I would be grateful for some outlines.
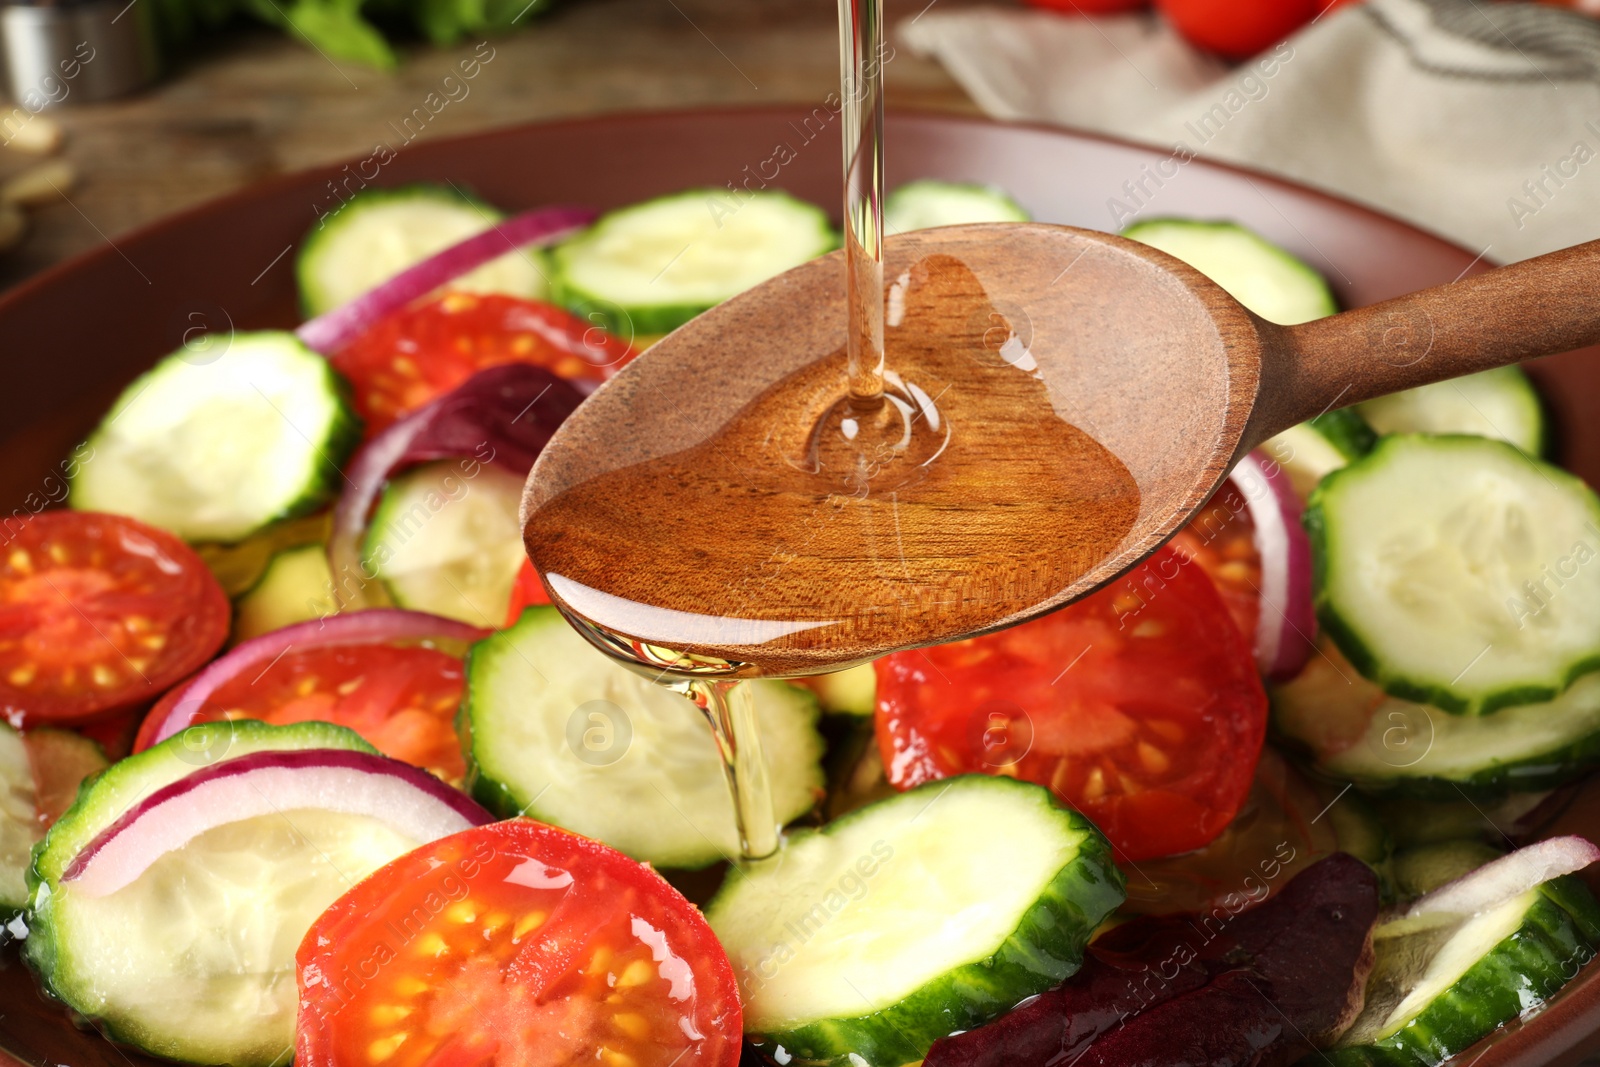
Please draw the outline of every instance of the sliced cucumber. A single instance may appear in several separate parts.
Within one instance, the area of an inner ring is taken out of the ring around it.
[[[33,845],[43,834],[43,827],[38,818],[35,784],[28,752],[20,734],[9,726],[0,722],[0,923],[7,920],[26,905],[28,897],[26,875]]]
[[[852,813],[818,830],[795,833],[777,857],[745,866],[741,876],[728,879],[706,910],[708,919],[735,965],[744,1004],[746,1030],[777,1062],[835,1060],[884,1067],[919,1060],[937,1038],[981,1024],[1076,973],[1092,930],[1123,900],[1123,878],[1110,861],[1110,845],[1083,816],[1062,806],[1042,787],[1002,777],[971,775],[930,783]]]
[[[1529,1012],[1562,987],[1596,951],[1591,937],[1597,904],[1574,878],[1567,877],[1538,888],[1477,916],[1430,915],[1391,921],[1374,929],[1376,957],[1362,1013],[1327,1058],[1337,1067],[1357,1065],[1407,1065],[1434,1067],[1507,1022]],[[1578,906],[1584,914],[1575,917],[1567,907]]]
[[[363,551],[366,567],[377,574],[391,598],[399,606],[461,620],[482,627],[498,627],[506,618],[514,579],[525,558],[519,514],[524,479],[498,467],[475,464],[477,475],[468,479],[458,461],[440,461],[415,468],[394,478],[385,488],[369,527]]]
[[[1547,447],[1547,426],[1542,404],[1532,383],[1520,367],[1512,365],[1428,385],[1368,401],[1358,406],[1362,415],[1379,434],[1403,433],[1470,434],[1507,441],[1531,455],[1541,456]]]
[[[1311,497],[1304,519],[1312,540],[1318,617],[1352,664],[1392,694],[1456,713],[1477,714],[1554,698],[1581,676],[1600,667],[1600,500],[1582,481],[1503,442],[1468,436],[1396,435],[1382,438],[1369,455],[1324,479]]]
[[[1307,497],[1324,476],[1369,453],[1377,439],[1373,429],[1353,409],[1337,409],[1291,428],[1270,439],[1261,448],[1286,471],[1293,487],[1302,498]]]
[[[1124,230],[1122,236],[1147,244],[1182,260],[1210,278],[1251,311],[1269,321],[1284,325],[1292,325],[1335,314],[1339,306],[1323,277],[1310,266],[1246,228],[1231,222],[1167,218],[1138,222]]]
[[[1015,200],[997,187],[979,184],[946,182],[934,179],[920,179],[901,185],[885,199],[883,205],[884,226],[887,233],[901,233],[927,228],[972,223],[1029,221],[1031,217]]]
[[[311,722],[276,727],[255,720],[241,719],[193,726],[151,748],[115,763],[93,780],[50,830],[34,858],[30,884],[56,882],[74,856],[125,811],[156,790],[200,768],[257,751],[271,750],[333,748],[376,753],[375,749],[352,730],[334,724]]]
[[[666,333],[713,306],[765,280],[836,248],[837,239],[823,210],[780,192],[707,188],[690,190],[609,212],[583,233],[553,251],[553,288],[558,300],[583,316],[599,315],[603,325],[624,337]]]
[[[340,481],[339,467],[358,441],[361,427],[346,398],[344,384],[327,362],[284,331],[237,334],[223,353],[201,362],[185,349],[170,355],[130,385],[88,441],[94,459],[81,464],[69,490],[71,507],[126,514],[193,540],[237,541],[277,519],[314,511],[333,494]]]
[[[1459,802],[1464,792],[1479,802],[1514,791],[1527,792],[1549,789],[1575,779],[1600,764],[1600,675],[1586,676],[1553,701],[1503,709],[1486,716],[1456,716],[1435,708],[1390,697],[1360,676],[1326,639],[1319,639],[1319,652],[1293,681],[1271,689],[1273,727],[1282,736],[1306,748],[1320,773],[1352,782],[1364,790]]]
[[[1503,851],[1477,840],[1456,839],[1416,846],[1398,851],[1390,860],[1390,872],[1396,889],[1404,899],[1419,897],[1452,881],[1503,855]]]
[[[320,220],[304,239],[295,267],[306,317],[316,316],[344,304],[431,255],[487,229],[503,219],[501,211],[445,185],[415,184],[397,188],[363,190],[344,203],[337,211]],[[449,289],[501,293],[532,299],[544,298],[548,290],[541,261],[537,253],[513,251],[449,283]]]
[[[61,872],[90,840],[151,792],[215,762],[266,749],[335,748],[374,751],[352,731],[331,724],[307,723],[279,727],[243,720],[195,727],[109,768],[89,784],[36,849],[29,882],[32,893],[25,957],[48,992],[103,1027],[108,1036],[170,1059],[203,1064],[263,1065],[288,1062],[296,1001],[293,949],[316,915],[358,879],[414,846],[377,819],[300,809],[220,826],[159,860],[124,889],[92,898],[60,884]]]
[[[1549,802],[1553,791],[1511,793],[1497,799],[1470,799],[1457,791],[1452,799],[1429,800],[1407,795],[1400,791],[1374,799],[1379,815],[1398,847],[1408,848],[1467,839],[1498,845],[1508,837],[1521,839],[1542,828],[1554,811]]]
[[[279,552],[272,557],[259,582],[236,602],[232,640],[236,643],[299,622],[331,615],[339,609],[333,595],[333,583],[325,548],[322,544],[309,544]]]
[[[55,887],[32,914],[27,952],[52,994],[98,1024],[109,1037],[162,1057],[193,1063],[249,1067],[288,1064],[292,1047],[297,996],[293,951],[319,914],[364,877],[419,845],[379,818],[318,809],[299,809],[245,819],[212,829],[156,861],[129,886],[103,897],[88,897],[68,887]],[[48,963],[34,945],[49,944]]]
[[[528,608],[515,625],[474,645],[467,659],[467,694],[463,712],[470,729],[469,774],[474,797],[504,817],[523,813],[605,842],[639,860],[666,867],[701,867],[737,853],[733,811],[710,728],[692,703],[617,664],[588,644],[552,607]],[[809,693],[781,681],[751,682],[764,752],[768,753],[775,815],[785,823],[811,810],[821,795],[823,744],[816,730],[817,704]]]
[[[1317,785],[1324,802],[1323,810],[1335,833],[1339,850],[1354,856],[1382,874],[1391,856],[1393,841],[1378,812],[1367,798],[1354,792],[1341,796],[1338,787],[1322,782]]]
[[[876,678],[874,666],[869,663],[833,673],[814,676],[808,680],[811,688],[818,694],[823,711],[828,713],[867,716],[874,715],[876,699]]]
[[[331,532],[331,510],[326,510],[269,525],[241,541],[231,544],[204,542],[193,546],[230,597],[239,597],[248,593],[260,582],[272,560],[279,554],[293,548],[326,542]]]

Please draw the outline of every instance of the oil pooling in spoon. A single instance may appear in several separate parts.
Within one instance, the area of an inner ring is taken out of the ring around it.
[[[741,679],[801,676],[835,670],[946,632],[976,632],[1024,615],[1077,581],[1116,551],[1140,512],[1140,491],[1119,458],[1060,414],[1071,408],[1033,355],[1021,272],[977,274],[958,256],[928,255],[886,280],[879,213],[882,163],[878,0],[841,0],[845,155],[844,314],[802,363],[735,407],[714,408],[715,383],[684,447],[530,493],[524,533],[529,554],[565,616],[600,649],[693,699],[711,723],[728,778],[744,856],[768,856],[779,844],[752,708]],[[739,375],[742,354],[717,348],[711,375]],[[759,346],[765,338],[747,335],[729,344]],[[627,388],[628,371],[607,389]]]

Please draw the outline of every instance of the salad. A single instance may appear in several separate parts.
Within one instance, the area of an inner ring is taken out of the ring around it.
[[[306,237],[296,267],[308,322],[170,354],[130,385],[72,459],[69,507],[30,516],[0,544],[0,921],[43,990],[110,1040],[180,1063],[250,1067],[462,1067],[594,1063],[617,1067],[824,1063],[854,1067],[1291,1062],[1432,1067],[1546,1002],[1600,951],[1600,907],[1577,875],[1600,851],[1580,837],[1538,838],[1570,789],[1600,763],[1600,498],[1549,460],[1550,436],[1539,394],[1514,367],[1325,413],[1254,452],[1173,542],[1103,591],[1022,626],[813,679],[750,682],[784,845],[773,858],[741,864],[716,745],[689,703],[596,652],[551,606],[521,547],[520,492],[539,450],[584,397],[660,336],[740,291],[837,246],[825,212],[782,193],[692,190],[605,213],[554,207],[510,218],[451,187],[413,186],[357,195]],[[1263,317],[1288,325],[1336,312],[1334,293],[1311,267],[1234,223],[1165,218],[1126,231],[1198,267]],[[886,201],[889,230],[1029,217],[1000,190],[919,180]]]

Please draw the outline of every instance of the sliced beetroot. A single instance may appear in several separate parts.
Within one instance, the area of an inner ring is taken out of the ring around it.
[[[1301,872],[1269,903],[1242,913],[1228,932],[1241,950],[1253,960],[1254,968],[1272,987],[1274,1005],[1294,1022],[1296,1029],[1315,1045],[1325,1044],[1350,1024],[1361,1009],[1365,982],[1374,960],[1370,934],[1379,910],[1377,877],[1364,862],[1338,852]]]
[[[1089,946],[1084,966],[1072,979],[983,1027],[935,1042],[924,1067],[1039,1067],[1067,1063],[1127,1067],[1138,1064],[1255,1064],[1268,1057],[1276,1061],[1326,1042],[1360,1012],[1362,990],[1372,963],[1371,930],[1378,914],[1378,885],[1372,870],[1349,855],[1337,853],[1309,867],[1265,903],[1233,916],[1220,907],[1211,913],[1137,918],[1107,932]]]
[[[1164,1001],[1129,1020],[1126,1025],[1112,1029],[1071,1062],[1080,1067],[1252,1067],[1283,1042],[1285,1018],[1274,1008],[1267,985],[1245,968],[1225,970],[1205,986]]]
[[[1190,915],[1141,917],[1107,931],[1090,946],[1083,966],[1073,980],[1033,998],[982,1028],[936,1042],[925,1060],[927,1067],[975,1067],[1050,1063],[1065,1053],[1078,1050],[1125,1019],[1166,1000],[1205,986],[1214,970],[1187,946],[1196,938]]]

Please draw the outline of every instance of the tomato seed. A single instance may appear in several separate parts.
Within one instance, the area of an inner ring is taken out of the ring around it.
[[[391,1026],[401,1021],[410,1015],[414,1009],[410,1006],[398,1004],[381,1004],[374,1007],[370,1013],[370,1020],[376,1026]]]
[[[547,917],[546,913],[542,911],[535,911],[527,914],[517,921],[512,934],[514,940],[520,939],[528,933],[543,924]]]
[[[1137,752],[1141,765],[1146,772],[1153,776],[1163,775],[1171,768],[1171,759],[1163,752],[1147,742],[1139,741],[1137,747]]]
[[[635,1040],[642,1040],[649,1034],[649,1022],[640,1014],[629,1012],[620,1012],[613,1016],[612,1021],[613,1025],[627,1036]]]
[[[409,1035],[405,1032],[401,1032],[372,1042],[368,1048],[369,1058],[374,1062],[382,1062],[392,1057]]]
[[[656,976],[655,968],[648,962],[642,959],[637,959],[630,963],[619,978],[617,984],[618,988],[631,988],[644,984]]]

